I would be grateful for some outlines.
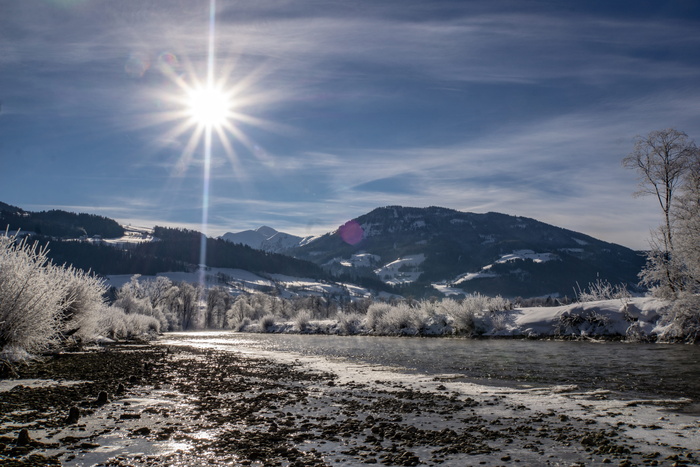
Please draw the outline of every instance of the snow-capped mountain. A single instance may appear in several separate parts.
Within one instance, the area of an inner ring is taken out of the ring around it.
[[[479,292],[491,295],[499,294],[509,296],[573,295],[574,290],[600,278],[634,287],[638,280],[637,276],[644,263],[644,256],[626,247],[602,241],[581,233],[549,225],[533,219],[496,213],[477,214],[436,207],[418,208],[391,206],[376,209],[345,224],[335,231],[322,236],[307,245],[288,251],[296,257],[314,262],[333,272],[376,277],[388,284],[404,286],[408,291],[430,288],[437,293],[449,294]]]
[[[278,231],[268,226],[262,226],[254,230],[247,230],[235,233],[229,232],[218,238],[220,238],[235,244],[239,244],[248,246],[252,248],[276,253],[280,253],[298,247],[308,241],[308,237],[301,237]]]

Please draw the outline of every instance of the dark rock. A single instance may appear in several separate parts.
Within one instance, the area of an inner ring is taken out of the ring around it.
[[[16,440],[16,445],[19,446],[25,446],[29,444],[33,441],[29,434],[28,430],[25,428],[20,431],[18,436]]]
[[[109,401],[108,397],[107,392],[103,391],[100,391],[98,395],[96,402],[99,405],[103,405],[108,403]]]
[[[80,418],[80,411],[78,407],[73,406],[71,407],[70,407],[68,415],[66,419],[66,424],[72,424],[77,423],[77,422]]]
[[[136,435],[142,436],[146,436],[150,434],[151,433],[151,429],[147,427],[140,427],[142,428],[134,429],[132,433]]]

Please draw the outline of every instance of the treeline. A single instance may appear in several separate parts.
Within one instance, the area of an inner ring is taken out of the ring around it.
[[[138,314],[152,317],[159,321],[161,330],[170,331],[201,329],[231,329],[240,330],[242,326],[248,325],[268,315],[281,319],[292,320],[300,313],[307,313],[316,319],[327,319],[335,317],[337,313],[346,313],[365,312],[371,302],[367,300],[354,301],[344,300],[339,297],[325,297],[313,296],[289,298],[284,299],[276,295],[260,293],[233,295],[227,287],[219,286],[204,289],[199,285],[182,282],[174,282],[163,276],[152,279],[141,279],[139,275],[134,275],[130,281],[114,292],[114,299],[112,306],[123,310],[127,315]]]
[[[254,272],[264,272],[306,277],[316,279],[328,279],[331,277],[314,263],[293,258],[281,254],[269,253],[254,249],[247,246],[230,243],[224,240],[206,237],[206,258],[204,262],[209,267],[242,269]],[[164,258],[195,265],[202,263],[200,256],[202,234],[195,231],[183,229],[177,229],[155,226],[153,235],[161,241],[140,244],[132,250],[136,254]]]
[[[155,227],[154,234],[158,241],[141,243],[127,249],[121,249],[101,243],[50,239],[47,235],[35,237],[43,247],[48,244],[48,257],[56,264],[66,264],[103,275],[128,274],[154,275],[159,272],[178,271],[187,271],[201,263],[200,253],[202,233],[190,230]],[[208,267],[242,269],[257,273],[271,273],[316,279],[332,279],[321,268],[313,263],[278,254],[268,253],[245,246],[233,244],[219,239],[206,238],[206,258],[204,262]]]
[[[440,300],[408,300],[374,301],[368,298],[360,300],[344,300],[339,297],[326,297],[314,296],[287,298],[262,293],[244,294],[233,296],[227,288],[219,286],[207,289],[181,282],[175,283],[161,276],[153,280],[142,280],[135,276],[116,292],[113,307],[124,310],[127,315],[146,315],[159,321],[161,330],[224,329],[259,332],[283,332],[290,324],[295,332],[316,332],[344,334],[405,335],[443,335],[456,334],[470,336],[483,334],[489,329],[505,329],[507,318],[505,312],[513,309],[513,303],[500,297],[487,297],[476,294],[457,300],[447,298]]]
[[[78,238],[82,236],[112,238],[123,236],[125,232],[124,228],[112,219],[102,216],[83,213],[79,214],[58,210],[35,212],[24,211],[19,208],[2,203],[0,207],[0,230],[21,230],[56,238]]]
[[[159,272],[176,271],[185,271],[191,266],[172,258],[160,257],[130,249],[120,249],[106,244],[65,240],[52,240],[48,237],[42,236],[37,238],[39,244],[48,248],[47,256],[56,264],[66,264],[87,271],[89,270],[99,275],[133,274],[154,275]]]

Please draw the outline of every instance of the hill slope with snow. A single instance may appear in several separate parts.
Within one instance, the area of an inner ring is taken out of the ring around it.
[[[488,295],[521,296],[526,297],[552,295],[572,296],[579,283],[582,287],[600,278],[615,284],[622,283],[634,288],[638,280],[637,275],[644,264],[644,257],[639,253],[619,245],[605,242],[581,233],[546,224],[533,219],[496,213],[477,214],[436,207],[420,208],[392,206],[376,209],[347,223],[337,230],[288,252],[296,257],[314,262],[333,272],[377,277],[388,284],[401,284],[411,293],[418,294],[429,289],[447,295],[480,292]],[[361,258],[371,258],[371,263],[357,261]]]

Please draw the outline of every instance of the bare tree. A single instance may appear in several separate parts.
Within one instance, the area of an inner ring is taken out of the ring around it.
[[[666,280],[671,292],[675,293],[677,288],[677,281],[670,266],[674,248],[673,239],[674,233],[672,212],[674,204],[674,195],[687,174],[691,163],[698,151],[694,141],[689,140],[686,133],[673,129],[651,131],[646,137],[637,137],[633,152],[623,159],[623,165],[628,168],[634,169],[638,172],[640,189],[635,195],[654,195],[657,199],[662,210],[664,218],[664,224],[660,229],[660,244],[653,247],[655,256],[649,258],[655,262],[661,260]]]

